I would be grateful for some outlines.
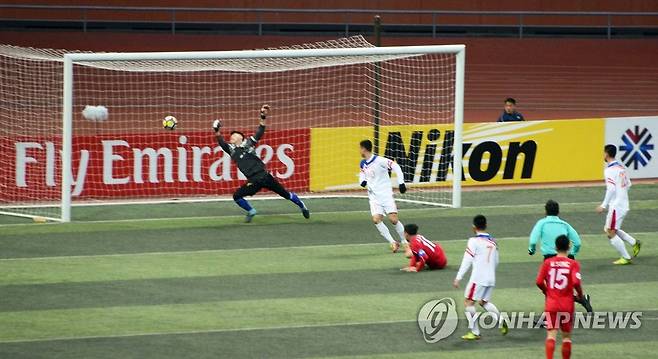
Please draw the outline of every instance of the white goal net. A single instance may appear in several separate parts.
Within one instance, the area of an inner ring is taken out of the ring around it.
[[[397,199],[446,206],[459,206],[459,181],[453,181],[455,171],[461,176],[461,165],[453,166],[453,155],[461,156],[460,138],[463,101],[463,45],[375,48],[360,36],[281,49],[227,52],[153,53],[69,53],[65,62],[64,51],[0,46],[0,152],[0,212],[69,221],[70,206],[79,203],[107,203],[206,198],[227,199],[245,180],[218,145],[209,126],[216,117],[222,119],[225,131],[238,130],[250,135],[257,127],[260,106],[266,102],[271,108],[267,130],[256,151],[271,172],[288,189],[305,196],[366,196],[358,184],[360,140],[373,140],[377,154],[391,158],[401,164],[409,191]],[[175,131],[163,129],[162,120],[170,114],[179,120]]]

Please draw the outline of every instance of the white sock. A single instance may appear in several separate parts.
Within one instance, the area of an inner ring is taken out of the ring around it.
[[[476,316],[477,312],[475,306],[471,305],[472,306],[467,306],[466,305],[465,310],[467,314],[467,319],[470,318],[472,319],[468,321],[468,327],[471,331],[472,333],[476,335],[480,335],[480,329],[479,331],[478,321]]]
[[[401,243],[404,244],[408,244],[408,243],[404,236],[404,228],[403,224],[399,221],[398,221],[395,226],[395,230],[396,230],[400,238]]]
[[[631,258],[627,251],[623,241],[622,240],[618,235],[615,235],[614,237],[610,239],[610,243],[620,254],[623,258],[627,259],[631,259]]]
[[[488,312],[493,314],[495,319],[497,323],[498,322],[500,321],[500,312],[496,306],[492,303],[490,302],[486,302],[482,307]]]
[[[624,241],[630,245],[632,246],[636,244],[636,239],[624,231],[619,229],[617,231],[617,235]]]
[[[382,222],[380,222],[376,224],[375,225],[380,233],[388,242],[392,244],[396,242],[394,240],[385,224]]]

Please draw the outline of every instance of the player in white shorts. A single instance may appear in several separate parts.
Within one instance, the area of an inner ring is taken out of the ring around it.
[[[468,320],[469,332],[461,338],[467,340],[475,340],[480,339],[480,331],[477,321],[478,315],[475,305],[476,301],[501,324],[500,330],[503,335],[507,334],[508,330],[507,324],[500,320],[500,313],[497,307],[490,301],[495,284],[495,273],[499,258],[497,245],[495,239],[485,232],[487,227],[486,218],[482,215],[476,215],[473,220],[474,237],[469,238],[462,262],[453,283],[454,288],[459,288],[459,284],[466,273],[472,266],[471,276],[465,290],[465,313]]]
[[[621,257],[612,264],[621,265],[631,264],[631,258],[625,246],[624,241],[632,246],[634,258],[640,253],[641,243],[620,228],[626,215],[629,210],[629,201],[628,192],[631,186],[631,181],[626,172],[626,168],[615,159],[617,150],[616,146],[608,144],[604,148],[604,159],[606,163],[606,167],[604,171],[604,175],[606,183],[606,192],[605,197],[601,205],[597,207],[598,214],[608,209],[604,229],[610,241],[610,244],[620,253]]]
[[[372,142],[369,140],[362,140],[360,144],[361,155],[363,159],[360,164],[360,169],[359,182],[362,187],[367,188],[372,218],[375,225],[381,235],[388,241],[393,252],[397,252],[401,243],[406,245],[407,242],[404,236],[404,227],[398,218],[398,210],[393,196],[393,192],[391,184],[390,171],[394,172],[396,175],[400,193],[405,193],[406,189],[403,172],[399,165],[392,160],[372,154]],[[396,241],[391,235],[387,227],[383,222],[383,219],[386,215],[395,228],[401,242]]]

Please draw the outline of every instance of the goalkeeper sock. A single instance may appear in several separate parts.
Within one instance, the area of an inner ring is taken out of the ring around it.
[[[610,239],[610,243],[619,253],[623,258],[627,259],[631,259],[630,255],[628,253],[623,241],[622,240],[618,235],[615,235],[614,237]]]
[[[396,242],[394,240],[385,224],[382,222],[380,222],[375,224],[375,225],[380,233],[388,242],[392,244]]]
[[[476,308],[472,305],[465,307],[466,316],[468,320],[468,327],[472,333],[479,336],[480,332],[478,324],[478,317]]]
[[[488,312],[493,314],[495,319],[497,323],[500,321],[500,312],[496,306],[492,303],[490,302],[486,302],[482,307]]]
[[[570,359],[571,354],[571,350],[572,344],[571,339],[565,338],[567,339],[563,339],[562,344],[562,349],[561,347],[562,354],[562,358],[565,359]]]
[[[235,199],[236,204],[246,211],[249,212],[250,212],[254,209],[253,208],[246,199],[242,198],[237,198],[239,199]]]
[[[547,338],[545,342],[545,346],[546,358],[549,359],[553,359],[554,352],[555,346],[556,341],[555,338]]]
[[[408,243],[404,236],[404,228],[403,224],[399,221],[395,224],[395,229],[399,236],[402,244],[408,244]]]
[[[290,192],[290,201],[291,201],[297,205],[300,209],[304,209],[305,207],[305,205],[302,200],[298,197],[296,193],[292,192]]]
[[[621,239],[627,243],[632,246],[636,244],[636,239],[624,231],[622,230],[617,230],[617,234]]]

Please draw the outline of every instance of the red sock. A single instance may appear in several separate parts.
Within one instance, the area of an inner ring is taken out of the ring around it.
[[[547,338],[545,343],[546,357],[548,359],[553,359],[553,357],[555,346],[556,340],[552,338]]]
[[[565,359],[570,359],[572,343],[570,339],[564,339],[562,342],[562,358]]]

